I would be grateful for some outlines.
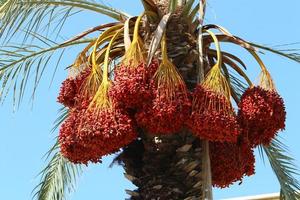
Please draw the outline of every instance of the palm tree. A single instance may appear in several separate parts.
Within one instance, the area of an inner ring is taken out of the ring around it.
[[[136,26],[138,19],[142,21],[139,33],[147,53],[145,62],[150,62],[154,57],[159,58],[164,48],[160,48],[161,41],[167,41],[167,56],[177,68],[188,88],[192,90],[196,84],[203,81],[211,66],[217,63],[219,52],[222,56],[222,68],[224,75],[229,83],[232,96],[237,103],[251,82],[245,72],[243,61],[235,55],[222,51],[218,47],[218,42],[224,42],[236,44],[249,51],[263,67],[261,60],[256,52],[261,51],[268,51],[300,63],[300,55],[292,51],[282,51],[246,41],[230,33],[223,27],[213,24],[203,24],[207,1],[183,0],[141,0],[145,10],[143,17],[133,17],[126,13],[91,0],[2,0],[0,10],[1,22],[0,36],[3,44],[0,50],[0,98],[2,102],[10,91],[13,95],[14,105],[18,106],[22,100],[28,82],[33,84],[32,94],[33,98],[45,68],[56,59],[57,67],[66,49],[81,45],[86,45],[69,70],[77,69],[85,63],[91,61],[89,55],[95,54],[97,64],[103,64],[106,60],[105,52],[112,52],[109,58],[118,64],[130,47]],[[137,186],[136,190],[127,192],[132,200],[149,199],[182,199],[186,200],[201,199],[212,199],[212,181],[210,163],[210,145],[208,141],[195,136],[190,131],[186,129],[177,134],[154,136],[143,129],[138,131],[139,138],[123,148],[114,161],[124,167],[128,179]],[[59,200],[64,199],[66,195],[74,186],[83,166],[74,164],[64,157],[59,150],[60,146],[58,141],[48,152],[49,163],[41,172],[41,183],[34,189],[36,198],[40,200]],[[292,158],[287,155],[286,146],[276,137],[269,145],[257,147],[265,153],[277,177],[281,187],[281,198],[291,200],[300,198],[299,193],[300,185],[294,177],[298,172]],[[57,43],[59,37],[51,37],[58,34],[70,16],[84,10],[97,13],[110,17],[114,22],[94,27],[62,43]],[[54,128],[58,128],[68,116],[69,112],[67,108],[62,108]],[[24,36],[19,44],[14,44],[11,39],[18,35]],[[34,80],[28,80],[33,72]],[[210,47],[214,42],[216,49]],[[95,36],[99,31],[101,36]],[[97,46],[97,41],[103,42]],[[217,30],[217,34],[210,30]],[[229,68],[238,73],[233,73]]]

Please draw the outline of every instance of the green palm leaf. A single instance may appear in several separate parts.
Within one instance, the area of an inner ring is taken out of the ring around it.
[[[108,16],[116,20],[121,21],[127,18],[129,15],[123,12],[102,4],[95,2],[91,0],[9,0],[5,1],[2,1],[0,6],[0,37],[3,39],[8,40],[14,36],[18,32],[22,29],[28,32],[41,33],[43,30],[52,28],[52,30],[61,30],[61,28],[64,24],[66,20],[76,12],[85,10],[94,12]],[[25,38],[29,35],[27,34]]]
[[[287,49],[278,49],[262,45],[254,43],[248,43],[251,45],[257,48],[265,51],[269,51],[270,52],[284,57],[294,61],[300,63],[300,52],[299,48]],[[279,45],[283,47],[291,46],[288,44],[286,45]],[[297,44],[296,42],[295,44]]]
[[[63,108],[59,109],[58,114],[59,115],[57,119],[54,121],[54,125],[51,131],[52,132],[53,132],[59,128],[60,126],[66,119],[68,117],[69,111],[66,107],[61,107]]]
[[[38,85],[45,69],[50,63],[54,63],[53,68],[54,74],[56,71],[56,69],[66,49],[70,48],[70,47],[88,43],[94,39],[83,39],[62,44],[58,44],[42,36],[36,34],[34,37],[39,39],[44,43],[39,45],[29,44],[22,44],[8,45],[0,47],[0,81],[1,85],[0,92],[0,101],[6,100],[5,99],[11,90],[13,91],[13,101],[14,105],[19,105],[24,95],[25,90],[29,79],[33,77],[32,83],[33,81],[32,99],[33,99]]]
[[[81,174],[82,170],[81,166],[72,164],[66,159],[61,155],[59,151],[57,151],[58,146],[56,143],[51,150],[56,151],[48,164],[40,173],[41,177],[41,182],[37,185],[35,189],[34,198],[41,200],[61,200],[65,199],[67,194],[73,191],[76,184],[76,181],[79,175]]]
[[[76,181],[82,172],[82,166],[73,164],[66,159],[60,154],[58,140],[45,155],[48,160],[52,155],[52,157],[47,165],[40,173],[41,178],[41,182],[35,187],[33,191],[34,193],[33,197],[39,200],[62,200],[66,198],[67,194],[73,191],[76,185]],[[58,128],[68,115],[69,111],[65,108],[59,109],[59,117],[55,120],[54,125],[53,131]]]
[[[299,181],[295,178],[295,176],[299,176],[298,168],[297,167],[294,163],[294,159],[288,155],[288,151],[287,146],[286,146],[277,138],[271,142],[270,146],[265,146],[263,147],[264,151],[268,158],[271,166],[273,170],[277,177],[281,187],[281,195],[280,195],[282,200],[296,200],[300,199],[300,185]]]

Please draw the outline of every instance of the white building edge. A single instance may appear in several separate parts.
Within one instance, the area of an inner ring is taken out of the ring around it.
[[[280,194],[278,193],[273,193],[269,194],[265,194],[261,195],[250,196],[240,197],[234,198],[220,199],[223,200],[279,200],[279,198]]]

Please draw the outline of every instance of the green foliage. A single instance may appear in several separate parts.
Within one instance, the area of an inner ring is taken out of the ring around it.
[[[125,13],[99,3],[90,0],[8,0],[2,2],[0,9],[0,35],[1,39],[9,40],[11,38],[20,30],[25,30],[29,33],[33,32],[36,33],[41,33],[42,30],[49,30],[52,26],[52,30],[56,30],[60,31],[67,19],[75,13],[79,11],[90,11],[109,16],[110,17],[116,20],[121,21],[127,18],[129,15]],[[28,33],[25,37],[28,37]]]
[[[284,200],[296,200],[300,199],[300,184],[296,177],[299,177],[299,173],[298,168],[294,163],[294,159],[288,155],[288,148],[278,139],[280,138],[277,138],[273,140],[269,146],[264,146],[263,149],[269,160],[271,166],[273,170],[277,177],[281,187],[281,199]]]
[[[185,16],[189,16],[187,15],[191,12],[193,4],[194,4],[195,0],[188,0],[184,6],[183,8],[182,15]]]
[[[39,200],[62,200],[66,199],[67,194],[73,191],[76,185],[76,181],[82,172],[82,166],[73,164],[63,157],[59,151],[59,145],[57,141],[46,154],[46,159],[49,159],[49,163],[47,165],[40,173],[41,178],[41,182],[34,188],[34,193],[33,197]],[[69,112],[67,108],[63,108],[59,110],[59,117],[55,120],[54,125],[53,131],[56,130],[67,117]]]
[[[285,47],[285,49],[279,49],[266,46],[254,43],[248,43],[251,45],[257,48],[265,51],[269,51],[270,52],[281,56],[285,58],[287,58],[293,61],[300,63],[300,50],[297,48],[286,48],[288,47],[295,44],[292,44],[279,45],[276,47]],[[294,43],[296,44],[298,43]]]
[[[178,3],[178,0],[170,0],[169,3],[169,12],[174,12],[177,7]]]
[[[56,120],[54,121],[54,125],[51,132],[52,132],[56,131],[65,120],[68,117],[69,111],[66,107],[61,107],[63,108],[59,109],[58,116]]]
[[[13,104],[19,106],[24,94],[29,79],[33,76],[33,82],[32,99],[33,99],[38,85],[44,72],[46,67],[52,63],[56,63],[53,67],[54,74],[66,49],[72,46],[77,46],[81,44],[89,43],[92,39],[84,39],[62,44],[58,44],[40,35],[36,34],[33,36],[41,42],[43,43],[39,45],[29,44],[21,44],[7,45],[0,47],[0,81],[1,85],[0,90],[0,101],[3,101],[12,89],[13,95]]]
[[[81,11],[90,11],[106,15],[118,21],[122,21],[130,15],[110,7],[91,0],[7,0],[0,2],[0,40],[3,44],[0,48],[0,81],[1,85],[0,92],[0,101],[3,101],[12,90],[13,94],[13,102],[14,106],[19,106],[24,94],[30,77],[34,77],[33,83],[32,99],[34,98],[37,87],[46,68],[51,63],[56,63],[53,70],[55,74],[57,68],[66,50],[72,46],[76,46],[92,41],[88,39],[81,40],[77,39],[67,43],[59,44],[55,41],[57,36],[54,41],[47,35],[58,35],[69,17]],[[23,42],[18,39],[19,43],[12,43],[11,39],[17,40],[15,36],[23,36]]]
[[[51,154],[56,150],[47,166],[42,170],[40,174],[42,178],[40,183],[36,186],[34,196],[38,200],[62,200],[66,198],[67,194],[73,191],[76,184],[76,180],[82,171],[81,166],[72,164],[62,156],[58,150],[58,144],[55,144],[52,149]]]

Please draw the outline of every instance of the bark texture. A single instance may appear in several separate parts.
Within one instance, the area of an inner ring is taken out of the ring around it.
[[[138,140],[126,148],[123,153],[121,158],[126,172],[125,176],[137,186],[136,191],[125,191],[131,196],[130,200],[197,200],[201,199],[201,152],[202,150],[200,141],[186,132],[181,133],[173,136],[168,136],[157,138],[148,136],[142,140]]]

